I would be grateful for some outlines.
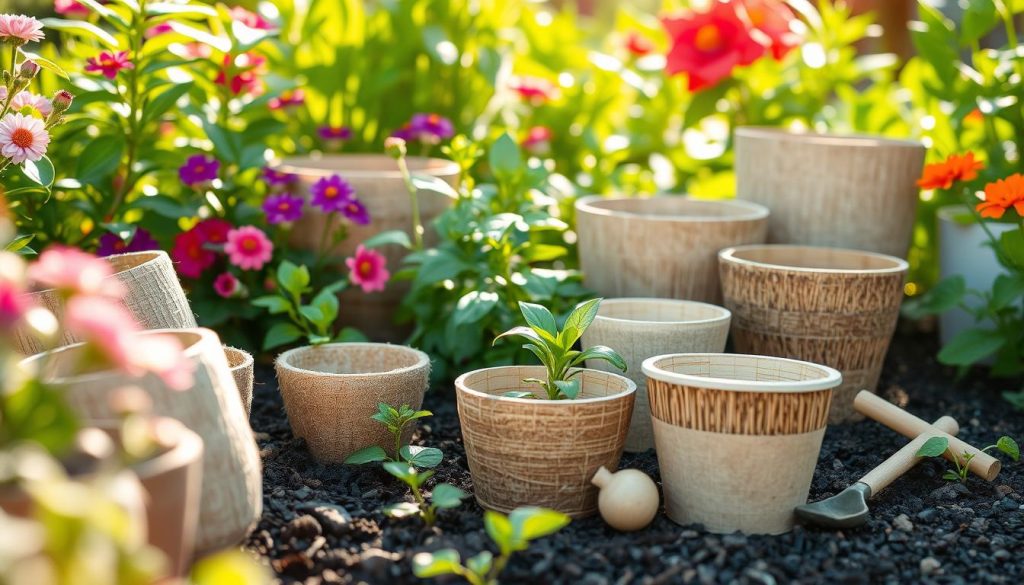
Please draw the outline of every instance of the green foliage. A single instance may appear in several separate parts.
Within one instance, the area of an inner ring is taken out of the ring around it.
[[[945,437],[930,437],[915,454],[919,457],[927,457],[931,458],[942,457],[949,453],[949,457],[954,464],[955,470],[948,470],[943,474],[943,478],[952,481],[966,482],[969,473],[970,463],[976,455],[965,451],[960,455],[955,454],[949,447],[949,440]],[[987,452],[993,449],[1000,451],[1016,462],[1020,460],[1020,452],[1019,447],[1015,440],[1008,436],[1001,436],[995,444],[983,448],[981,452]]]

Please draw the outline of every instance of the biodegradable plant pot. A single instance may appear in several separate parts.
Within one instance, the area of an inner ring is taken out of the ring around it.
[[[700,523],[713,533],[781,534],[792,529],[795,506],[805,504],[826,427],[833,388],[841,382],[841,373],[825,366],[781,358],[728,354],[674,354],[649,358],[642,366],[648,381],[652,417],[667,516],[678,524]]]
[[[254,371],[254,360],[253,356],[242,350],[224,345],[224,350],[230,371],[235,381],[247,419],[251,414],[251,409],[253,397]]]
[[[735,171],[737,179],[737,198],[762,204],[771,209],[767,242],[859,249],[906,258],[915,219],[919,189],[916,183],[924,164],[925,148],[920,142],[870,136],[797,133],[778,128],[742,127],[735,131]]]
[[[578,518],[592,514],[597,510],[598,489],[590,481],[599,468],[617,469],[632,414],[636,385],[624,376],[585,368],[578,375],[582,385],[578,399],[570,400],[525,399],[501,396],[506,392],[525,389],[524,378],[545,378],[546,372],[543,366],[504,366],[473,371],[460,376],[455,382],[459,417],[476,499],[482,507],[507,513],[520,506],[544,506]]]
[[[661,196],[646,198],[605,198],[590,195],[576,202],[578,245],[585,285],[606,297],[650,297],[683,299],[719,303],[721,298],[716,255],[723,248],[742,244],[763,243],[767,232],[768,210],[759,205],[740,201],[713,200],[707,201],[674,196]]]
[[[653,356],[676,352],[724,352],[728,335],[731,313],[724,308],[700,302],[662,299],[626,299],[604,299],[594,321],[583,334],[582,346],[606,345],[617,351],[627,362],[626,376],[633,380],[637,387],[634,409],[625,445],[626,452],[640,452],[655,447],[647,392],[647,383],[641,367],[644,360]],[[604,361],[588,360],[587,367],[610,372],[619,372],[612,365]]]
[[[295,436],[305,439],[309,449],[317,460],[334,463],[341,462],[357,450],[374,445],[390,446],[394,440],[386,428],[369,417],[376,413],[378,403],[385,403],[396,408],[406,404],[418,410],[429,382],[430,360],[425,353],[409,347],[375,343],[334,343],[325,345],[300,347],[281,354],[275,362],[278,381],[290,425]]]
[[[899,258],[864,251],[799,246],[764,245],[737,247],[720,252],[722,282],[726,306],[733,313],[732,328],[733,340],[737,352],[784,357],[824,364],[842,371],[844,382],[835,390],[830,423],[844,422],[863,418],[853,410],[853,398],[860,389],[875,392],[885,356],[897,323],[908,263]]]
[[[409,193],[399,171],[397,163],[391,156],[371,154],[287,158],[279,163],[276,170],[296,175],[298,179],[299,194],[309,199],[309,190],[318,180],[337,174],[353,186],[356,195],[366,206],[372,221],[367,225],[347,225],[348,238],[329,252],[339,262],[352,256],[360,243],[383,231],[402,230],[412,236],[412,216]],[[406,282],[390,282],[383,292],[365,294],[354,287],[340,294],[343,309],[340,320],[344,325],[357,327],[365,333],[381,341],[402,342],[410,329],[393,325],[394,314],[408,288]],[[302,249],[319,251],[323,243],[320,238],[329,216],[309,205],[291,232],[290,245]],[[407,162],[410,172],[416,175],[427,175],[441,179],[455,187],[460,170],[456,163],[443,159],[408,157]],[[425,241],[429,244],[436,239],[431,222],[450,206],[451,199],[434,191],[419,190],[418,195],[421,221],[425,229]],[[389,271],[394,275],[408,251],[397,246],[385,246],[377,250],[386,256]]]
[[[124,287],[126,292],[122,302],[144,329],[183,329],[197,327],[196,321],[169,256],[164,251],[144,251],[110,256],[103,258],[114,268],[115,274],[110,278],[116,278]],[[15,333],[15,348],[23,355],[32,355],[45,350],[46,346],[23,328]],[[63,318],[63,306],[55,291],[45,290],[29,294],[34,302],[50,310],[60,322]],[[80,341],[66,332],[61,344],[66,345]]]
[[[108,421],[117,417],[108,399],[112,391],[128,386],[142,388],[152,400],[152,414],[177,419],[200,436],[204,441],[203,475],[196,549],[201,554],[238,544],[255,524],[262,512],[262,479],[259,453],[219,338],[212,330],[197,328],[185,330],[159,330],[140,334],[173,334],[181,340],[188,358],[194,364],[194,387],[185,391],[170,391],[159,378],[152,375],[136,378],[112,371],[68,376],[77,363],[85,346],[78,344],[28,358],[27,362],[44,362],[46,369],[42,374],[48,383],[64,390],[68,402],[84,424]]]

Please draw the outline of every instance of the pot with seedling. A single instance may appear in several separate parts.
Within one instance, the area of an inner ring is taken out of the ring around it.
[[[625,370],[625,362],[614,350],[600,345],[579,351],[573,348],[597,314],[601,299],[589,300],[575,307],[560,330],[554,316],[543,306],[523,302],[519,305],[528,326],[515,327],[496,338],[519,337],[526,341],[523,347],[539,358],[541,366],[504,366],[471,371],[456,379],[458,409],[475,495],[481,507],[506,512],[525,505],[544,506],[578,518],[596,512],[598,489],[589,482],[599,467],[617,469],[631,418],[636,385],[626,377],[609,372],[581,368],[586,360],[606,360]]]

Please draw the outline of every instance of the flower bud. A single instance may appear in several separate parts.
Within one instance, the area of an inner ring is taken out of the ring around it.
[[[405,140],[397,137],[390,137],[385,140],[384,144],[385,152],[395,160],[405,157],[407,152]]]
[[[73,99],[73,95],[69,92],[65,90],[59,90],[54,96],[51,101],[54,112],[57,113],[66,111],[72,103]]]
[[[24,60],[20,66],[19,76],[25,79],[32,79],[38,74],[40,67],[37,63],[31,60]]]

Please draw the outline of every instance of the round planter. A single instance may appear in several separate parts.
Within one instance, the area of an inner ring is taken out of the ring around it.
[[[78,362],[84,346],[77,344],[32,357],[25,361],[45,363],[47,370],[42,373],[48,383],[63,390],[68,402],[84,424],[101,423],[117,417],[108,400],[112,391],[129,385],[143,389],[152,400],[152,414],[177,419],[200,436],[204,443],[203,467],[199,525],[196,542],[197,553],[202,554],[238,544],[255,524],[262,511],[262,481],[260,456],[219,339],[212,330],[197,328],[185,330],[159,330],[139,335],[170,334],[179,338],[186,349],[186,355],[194,366],[194,386],[188,391],[170,391],[158,377],[151,375],[135,378],[114,371],[74,375],[67,374]]]
[[[385,427],[370,417],[377,412],[379,402],[396,408],[406,404],[415,409],[420,408],[428,382],[430,367],[429,357],[421,351],[403,346],[373,343],[336,343],[296,348],[280,355],[274,364],[289,422],[295,436],[305,439],[309,449],[317,460],[332,463],[342,462],[351,454],[363,448],[374,445],[389,446],[394,439]]]
[[[728,354],[673,354],[646,359],[642,368],[648,379],[652,416],[667,516],[678,524],[699,523],[713,533],[781,534],[792,529],[795,506],[805,504],[826,427],[833,388],[841,382],[841,373],[827,367],[781,358]]]
[[[743,127],[735,131],[735,171],[737,179],[737,198],[759,203],[771,209],[767,242],[860,249],[906,258],[915,219],[919,190],[916,184],[924,163],[925,147],[919,142],[870,136],[797,133],[777,128]]]
[[[729,246],[765,242],[769,211],[760,205],[734,200],[699,200],[676,196],[660,196],[648,198],[606,198],[591,196],[577,200],[576,207],[580,262],[586,286],[606,297],[650,297],[685,299],[716,303],[721,300],[716,255],[718,251]]]
[[[647,382],[642,370],[643,361],[653,356],[677,352],[691,353],[724,352],[728,334],[731,315],[727,309],[714,305],[692,301],[627,298],[603,300],[594,321],[585,332],[582,339],[582,346],[606,345],[616,350],[627,362],[626,374],[637,386],[635,404],[625,447],[626,452],[640,452],[655,447],[647,391]],[[587,367],[614,373],[619,371],[606,361],[588,360]]]
[[[236,383],[247,419],[251,414],[251,409],[253,397],[254,371],[254,360],[253,356],[242,350],[224,345],[224,350],[230,371]]]
[[[636,385],[624,376],[584,368],[578,376],[582,385],[578,399],[569,400],[526,399],[501,396],[506,392],[526,389],[523,378],[545,378],[547,373],[542,366],[504,366],[478,370],[462,375],[455,381],[459,417],[476,499],[482,507],[507,513],[520,506],[544,506],[578,518],[596,513],[598,490],[590,481],[599,468],[617,469],[631,418]]]
[[[875,392],[885,356],[897,323],[908,263],[898,258],[864,251],[797,246],[763,245],[732,248],[720,252],[721,274],[726,307],[733,313],[732,331],[736,352],[791,358],[824,364],[842,371],[843,383],[835,391],[830,422],[844,422],[863,418],[853,410],[853,398],[860,389]]]
[[[348,224],[348,238],[330,251],[346,273],[342,260],[352,256],[360,243],[382,231],[403,230],[412,236],[412,216],[409,193],[399,171],[397,162],[388,155],[353,154],[287,158],[279,163],[276,170],[297,176],[297,194],[309,199],[309,189],[320,179],[337,174],[353,186],[356,195],[366,207],[371,219],[370,223],[364,226]],[[394,325],[394,314],[408,288],[408,283],[391,281],[384,291],[370,294],[362,293],[356,286],[340,294],[343,309],[340,320],[344,325],[353,326],[382,341],[401,342],[407,337],[410,329]],[[318,251],[322,245],[321,235],[329,216],[317,208],[307,205],[304,214],[291,231],[290,244],[296,248]],[[441,159],[409,157],[407,163],[411,173],[439,178],[455,187],[460,170],[456,163]],[[428,245],[436,239],[431,222],[450,206],[451,199],[433,191],[419,190],[418,195],[421,219]],[[377,250],[386,256],[388,270],[393,274],[399,269],[407,251],[399,246],[385,246]]]

